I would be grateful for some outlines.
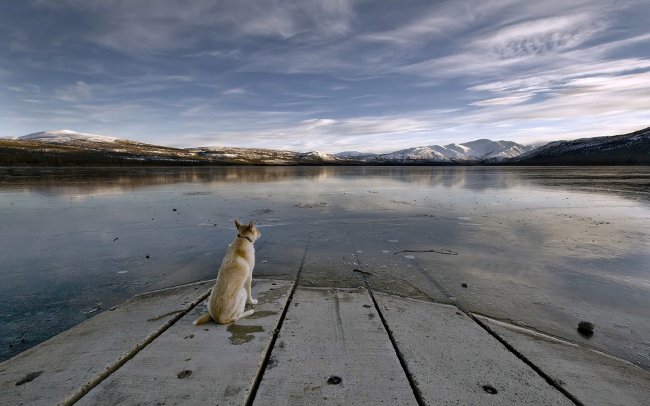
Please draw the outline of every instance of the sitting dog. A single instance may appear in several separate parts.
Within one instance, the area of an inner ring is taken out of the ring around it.
[[[254,313],[253,309],[244,312],[246,303],[257,304],[258,301],[252,298],[251,291],[252,274],[255,262],[254,242],[262,235],[252,222],[247,225],[242,225],[235,219],[235,223],[238,232],[237,236],[228,248],[219,270],[216,282],[208,299],[208,314],[203,315],[193,322],[196,326],[214,320],[220,324],[226,324],[234,322],[241,318],[249,316]]]

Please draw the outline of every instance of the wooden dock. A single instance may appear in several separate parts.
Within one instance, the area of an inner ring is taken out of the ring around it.
[[[445,404],[504,405],[619,405],[644,405],[650,397],[650,373],[631,364],[577,345],[466,312],[453,305],[404,298],[372,291],[368,285],[352,288],[301,287],[290,281],[263,279],[254,281],[253,296],[259,299],[254,315],[227,326],[210,323],[195,327],[191,322],[206,309],[204,304],[213,280],[142,294],[0,364],[0,403],[10,405],[51,405],[55,404],[108,405],[320,405],[441,405]]]

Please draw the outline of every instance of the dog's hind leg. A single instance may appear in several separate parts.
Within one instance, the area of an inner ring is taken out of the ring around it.
[[[251,316],[254,312],[253,308],[247,311],[244,311],[247,298],[247,293],[246,288],[242,287],[237,294],[236,301],[235,311],[233,312],[232,319],[232,323],[244,317]]]
[[[233,322],[245,317],[247,317],[253,314],[254,313],[254,309],[250,309],[246,311],[237,316],[236,317],[233,321]]]

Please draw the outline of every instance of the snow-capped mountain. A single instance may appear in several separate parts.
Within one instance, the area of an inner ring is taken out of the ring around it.
[[[123,139],[95,134],[77,132],[69,130],[49,130],[30,134],[10,140],[0,140],[0,164],[9,165],[29,164],[40,165],[109,165],[160,164],[202,164],[203,160],[197,159],[196,155],[182,149],[159,146]]]
[[[344,151],[335,154],[333,155],[339,158],[346,159],[354,158],[367,157],[374,157],[377,155],[373,153],[367,153],[356,151]]]
[[[352,151],[347,151],[336,154],[328,154],[316,151],[302,152],[253,148],[217,147],[204,147],[181,149],[151,145],[119,138],[67,130],[49,130],[18,137],[18,141],[43,143],[61,148],[68,148],[79,150],[105,153],[114,157],[118,155],[130,155],[124,159],[137,160],[168,160],[176,158],[209,163],[257,164],[266,165],[327,164],[360,164],[367,163],[386,164],[419,163],[472,163],[514,157],[532,148],[508,141],[494,141],[483,139],[461,144],[451,144],[444,146],[435,145],[411,148],[384,154],[377,154]]]
[[[493,141],[485,139],[478,140],[461,144],[462,148],[469,148],[467,154],[481,160],[497,160],[516,157],[526,152],[534,150],[535,146],[529,146],[510,141]]]
[[[590,164],[597,165],[622,164],[650,164],[650,127],[641,130],[622,135],[576,139],[569,141],[555,141],[523,154],[513,159],[513,162],[528,164],[541,164],[586,165]]]
[[[234,163],[249,164],[278,165],[312,164],[327,163],[337,163],[341,160],[335,156],[316,151],[301,153],[291,151],[253,148],[217,147],[200,147],[198,148],[189,148],[188,151],[202,157],[210,159],[227,160]]]
[[[0,138],[0,165],[132,165],[136,164],[153,165],[224,165],[237,164],[260,165],[359,165],[368,164],[387,165],[420,164],[538,164],[543,165],[564,164],[568,165],[583,164],[650,164],[650,128],[623,135],[553,142],[538,148],[527,146],[510,141],[493,141],[484,139],[458,144],[423,146],[382,154],[347,151],[332,155],[316,151],[302,152],[253,148],[207,147],[181,149],[155,145],[100,135],[63,130],[39,132],[16,138]]]
[[[493,141],[486,138],[461,144],[450,144],[443,146],[436,145],[424,146],[406,149],[384,154],[359,153],[352,151],[336,154],[340,158],[360,160],[366,162],[393,162],[397,163],[422,162],[461,163],[480,162],[487,161],[492,162],[514,157],[535,148],[510,141]]]
[[[77,132],[69,130],[49,130],[14,138],[0,139],[0,164],[9,165],[25,163],[36,164],[69,165],[125,165],[150,164],[167,165],[171,164],[196,165],[249,164],[258,165],[305,165],[336,164],[344,162],[335,156],[316,151],[301,153],[297,152],[252,148],[209,147],[184,149],[153,145],[129,140],[95,134]]]
[[[20,140],[38,141],[54,143],[67,143],[76,141],[89,142],[108,142],[112,143],[118,140],[118,138],[94,134],[77,132],[69,130],[51,130],[47,131],[38,132],[19,137]]]

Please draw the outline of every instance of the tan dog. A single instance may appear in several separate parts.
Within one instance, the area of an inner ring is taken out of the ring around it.
[[[218,324],[226,324],[234,322],[243,317],[252,315],[255,310],[244,311],[246,303],[255,304],[259,302],[251,297],[251,290],[252,274],[255,263],[254,241],[262,235],[252,222],[247,225],[242,225],[235,219],[238,234],[227,250],[218,273],[217,279],[208,300],[208,314],[203,315],[194,321],[194,325],[199,325],[214,319]]]

